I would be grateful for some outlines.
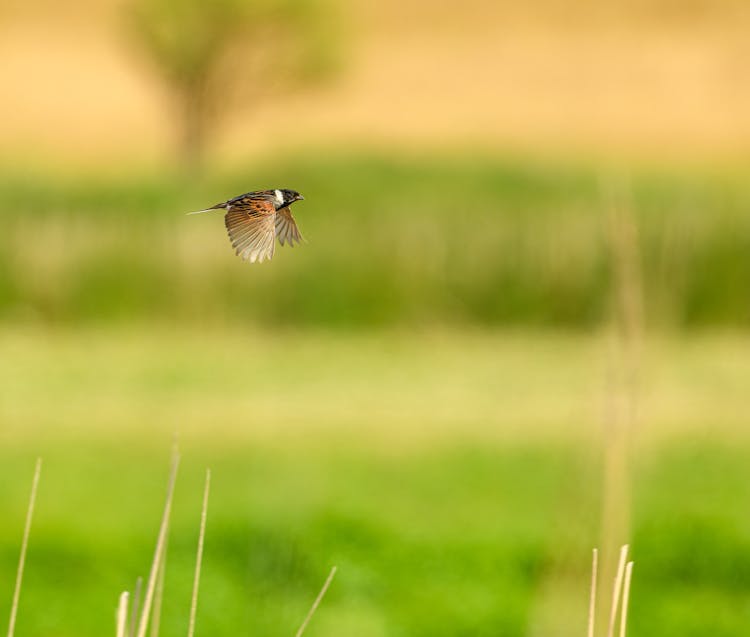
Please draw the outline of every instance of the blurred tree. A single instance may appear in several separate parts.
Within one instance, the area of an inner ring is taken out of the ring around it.
[[[222,118],[239,105],[256,104],[270,94],[322,80],[337,68],[340,37],[335,8],[328,0],[133,0],[129,13],[129,26],[137,44],[148,54],[168,89],[175,108],[175,122],[178,130],[180,162],[192,172],[200,166],[208,143]]]

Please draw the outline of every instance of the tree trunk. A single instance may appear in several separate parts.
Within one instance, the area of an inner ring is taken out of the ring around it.
[[[184,172],[189,176],[194,176],[201,171],[204,162],[208,136],[208,121],[202,90],[194,88],[184,88],[180,95],[180,106],[181,115],[179,123],[180,129],[179,133],[178,162]]]

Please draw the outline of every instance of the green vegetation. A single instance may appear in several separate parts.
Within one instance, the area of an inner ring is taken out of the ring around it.
[[[190,182],[169,175],[54,179],[5,171],[0,179],[0,579],[0,617],[8,608],[34,457],[45,459],[18,620],[18,635],[111,635],[117,595],[145,573],[151,561],[165,486],[169,443],[177,431],[183,456],[170,535],[162,635],[185,634],[204,467],[214,471],[197,628],[207,634],[292,635],[333,563],[340,571],[307,634],[331,637],[584,635],[591,547],[600,541],[602,483],[601,424],[612,404],[613,348],[609,329],[613,271],[608,205],[597,173],[587,167],[447,157],[396,161],[372,156],[325,154],[260,164]],[[745,419],[750,368],[746,334],[714,331],[646,331],[638,359],[638,426],[633,435],[633,557],[636,563],[628,634],[670,636],[741,635],[750,620],[744,600],[750,580],[750,519],[747,514],[750,455]],[[750,189],[730,176],[691,172],[669,174],[642,169],[620,199],[636,222],[648,326],[741,328],[747,325],[750,219],[745,215]],[[308,197],[296,212],[310,245],[279,251],[271,265],[250,267],[233,257],[219,216],[184,217],[183,213],[266,184],[295,187]]]
[[[188,449],[178,486],[169,549],[162,634],[185,633],[195,546],[203,464],[212,464],[214,476],[198,622],[200,632],[221,636],[243,631],[262,636],[293,634],[332,563],[340,566],[336,581],[310,629],[310,635],[334,637],[349,635],[528,635],[549,596],[560,596],[570,604],[553,635],[584,634],[590,547],[596,542],[598,490],[594,463],[575,446],[547,444],[473,447],[392,453],[355,447],[320,449],[332,441],[318,440],[313,454],[302,440],[284,450],[259,444],[220,449]],[[89,636],[111,634],[117,594],[148,570],[166,478],[166,453],[127,437],[116,444],[81,443],[59,446],[47,456],[19,614],[19,634]],[[636,489],[634,552],[637,570],[630,616],[631,635],[740,635],[749,620],[744,600],[750,578],[750,548],[747,512],[734,504],[747,500],[749,448],[683,445],[647,454]],[[4,522],[0,530],[0,613],[7,611],[33,454],[27,450],[2,450]]]
[[[609,318],[612,280],[608,200],[598,172],[587,167],[481,158],[439,158],[408,161],[365,156],[320,154],[262,162],[240,171],[190,183],[164,176],[50,180],[40,176],[3,176],[0,191],[3,232],[0,236],[0,319],[35,319],[45,323],[129,321],[137,318],[198,323],[209,321],[300,326],[524,325],[587,328],[605,323]],[[637,222],[648,322],[668,326],[747,326],[750,315],[750,218],[747,214],[750,188],[738,179],[690,170],[668,174],[644,169],[634,175],[621,200]],[[184,218],[183,213],[251,189],[270,185],[291,186],[308,197],[296,212],[309,245],[295,251],[280,249],[271,267],[247,267],[233,257],[219,217]]]
[[[162,635],[185,634],[204,468],[212,467],[212,488],[197,631],[219,637],[243,630],[259,636],[292,635],[333,563],[340,567],[335,582],[309,629],[310,636],[474,635],[585,634],[590,548],[599,542],[601,499],[599,436],[601,406],[606,400],[606,339],[569,334],[432,332],[331,333],[113,327],[71,330],[11,329],[0,330],[0,419],[0,617],[7,614],[34,457],[45,459],[16,634],[85,637],[112,633],[116,596],[148,571],[166,486],[169,445],[176,430],[183,452],[170,535]],[[642,376],[641,425],[635,435],[633,553],[636,562],[629,635],[741,635],[748,620],[745,599],[750,578],[750,519],[743,504],[750,496],[750,451],[743,416],[750,365],[744,336],[692,336],[689,340],[649,341]]]

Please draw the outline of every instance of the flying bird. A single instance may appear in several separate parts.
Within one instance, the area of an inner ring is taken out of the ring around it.
[[[289,205],[305,198],[294,190],[284,189],[272,189],[246,193],[205,209],[186,214],[192,215],[217,210],[225,210],[225,225],[232,245],[236,254],[244,260],[252,262],[260,262],[273,257],[276,237],[282,246],[286,243],[291,246],[304,240],[291,213]]]

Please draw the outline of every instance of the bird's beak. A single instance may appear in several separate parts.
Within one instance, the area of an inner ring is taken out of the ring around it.
[[[300,194],[298,195],[297,196],[297,200],[304,200],[304,197]]]

